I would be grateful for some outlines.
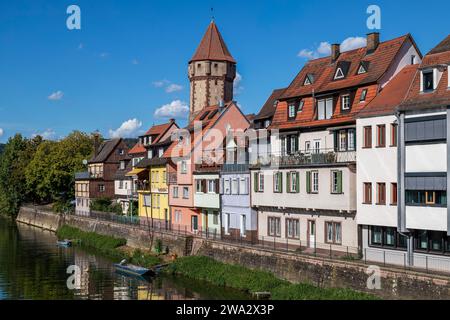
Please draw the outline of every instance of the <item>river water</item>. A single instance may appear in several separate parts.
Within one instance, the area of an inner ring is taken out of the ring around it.
[[[149,281],[125,276],[115,273],[111,260],[91,250],[87,251],[77,247],[63,248],[56,246],[56,237],[54,233],[29,226],[13,222],[0,216],[0,299],[30,299],[34,300],[63,299],[142,300],[159,300],[250,299],[245,293],[235,290],[212,286],[206,283],[197,281],[182,277],[159,276]],[[70,275],[67,269],[73,265],[78,266],[82,271],[74,289],[69,289],[74,282],[69,279]]]

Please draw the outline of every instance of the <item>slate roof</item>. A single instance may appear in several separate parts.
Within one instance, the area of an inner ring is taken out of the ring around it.
[[[283,94],[286,89],[287,88],[283,88],[281,89],[277,89],[273,90],[273,91],[263,106],[258,114],[256,115],[254,120],[261,120],[265,119],[270,118],[274,115],[276,108],[274,104],[276,100],[280,100],[279,99]]]
[[[97,157],[94,155],[89,161],[89,163],[98,163],[105,162],[109,156],[120,143],[122,140],[121,138],[118,138],[114,139],[103,141],[99,148]]]
[[[196,51],[191,60],[191,62],[194,61],[213,60],[211,61],[226,61],[236,63],[236,62],[229,51],[214,21],[212,21],[208,27],[205,34],[202,39]]]

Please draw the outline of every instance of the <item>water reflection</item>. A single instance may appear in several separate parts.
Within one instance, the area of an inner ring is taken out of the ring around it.
[[[249,296],[239,291],[212,286],[208,284],[181,277],[173,277],[169,276],[157,277],[149,281],[139,278],[134,278],[118,274],[114,271],[111,260],[91,250],[86,251],[79,248],[63,248],[56,246],[56,237],[54,233],[0,218],[0,299],[88,299],[111,300],[176,300],[221,299],[248,299]],[[67,269],[71,264],[79,267],[81,271],[79,280],[71,283],[75,284],[76,289],[69,289],[67,283],[69,276]]]

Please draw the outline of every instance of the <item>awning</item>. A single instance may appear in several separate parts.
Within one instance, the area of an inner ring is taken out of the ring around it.
[[[135,176],[142,172],[148,170],[144,168],[136,168],[132,170],[125,174],[127,175],[124,176]]]

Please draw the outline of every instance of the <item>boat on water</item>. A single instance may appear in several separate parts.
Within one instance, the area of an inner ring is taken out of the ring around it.
[[[64,239],[66,240],[61,240],[57,241],[57,245],[61,247],[71,247],[72,245],[72,241],[70,240]]]
[[[152,276],[156,273],[153,270],[146,268],[133,265],[122,261],[123,262],[114,264],[116,271],[127,274],[135,276],[143,277],[144,276]]]

